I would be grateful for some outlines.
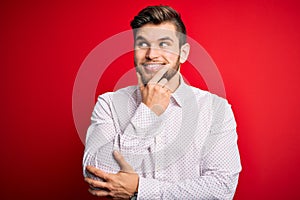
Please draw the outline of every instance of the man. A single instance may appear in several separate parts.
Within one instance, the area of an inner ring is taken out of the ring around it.
[[[96,196],[105,196],[120,199],[233,199],[241,168],[237,142],[236,125],[232,111],[227,101],[208,92],[187,85],[179,73],[180,66],[187,60],[190,48],[186,40],[186,29],[178,13],[169,6],[152,6],[141,10],[131,23],[134,35],[134,58],[139,86],[132,86],[113,92],[100,95],[91,118],[92,122],[88,130],[83,164],[85,180],[89,183],[90,187],[89,191]]]

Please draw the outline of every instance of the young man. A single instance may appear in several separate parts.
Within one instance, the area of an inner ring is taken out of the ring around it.
[[[241,167],[237,144],[236,123],[230,106],[227,101],[208,92],[187,85],[179,73],[180,65],[186,61],[190,48],[186,40],[186,29],[178,13],[169,6],[152,6],[141,10],[131,23],[134,35],[134,60],[140,86],[132,86],[113,92],[100,95],[92,115],[92,122],[87,132],[86,147],[83,162],[85,180],[91,185],[90,192],[97,196],[106,196],[118,199],[223,199],[233,199]]]

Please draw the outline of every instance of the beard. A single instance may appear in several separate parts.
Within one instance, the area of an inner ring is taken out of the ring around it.
[[[136,70],[141,76],[143,84],[146,86],[148,83],[152,78],[159,70],[151,74],[146,72],[143,66],[144,65],[137,65],[136,60],[134,60],[134,63]],[[177,60],[174,66],[170,66],[172,67],[163,75],[161,79],[165,78],[169,81],[176,73],[178,73],[180,66],[180,56],[178,56]]]

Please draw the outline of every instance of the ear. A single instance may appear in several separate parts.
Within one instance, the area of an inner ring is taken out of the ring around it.
[[[185,62],[187,60],[189,53],[190,49],[190,45],[187,43],[185,43],[185,44],[181,46],[180,53],[180,62],[181,64]]]

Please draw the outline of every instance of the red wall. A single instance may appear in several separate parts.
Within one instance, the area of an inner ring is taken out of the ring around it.
[[[300,48],[300,1],[265,1],[259,0],[243,1],[126,1],[58,1],[0,1],[0,50],[1,62],[0,66],[1,112],[1,130],[0,199],[94,199],[87,191],[87,186],[82,179],[81,162],[84,147],[76,131],[72,114],[72,92],[76,75],[83,61],[93,48],[110,36],[129,29],[129,22],[136,13],[145,6],[161,3],[171,5],[180,12],[186,24],[189,36],[198,41],[206,50],[216,63],[224,81],[227,97],[233,107],[238,125],[239,144],[243,168],[235,199],[300,199],[298,181],[300,177],[299,169],[300,159],[298,149],[299,142],[300,114],[299,102]],[[128,53],[111,64],[114,69],[132,66],[132,54]],[[115,83],[108,82],[98,86],[97,94],[111,89]],[[205,89],[206,85],[201,78],[199,82],[191,80],[192,84]],[[182,67],[183,73],[189,74],[190,64],[186,64],[186,68]],[[116,76],[115,72],[108,72],[109,76]]]

